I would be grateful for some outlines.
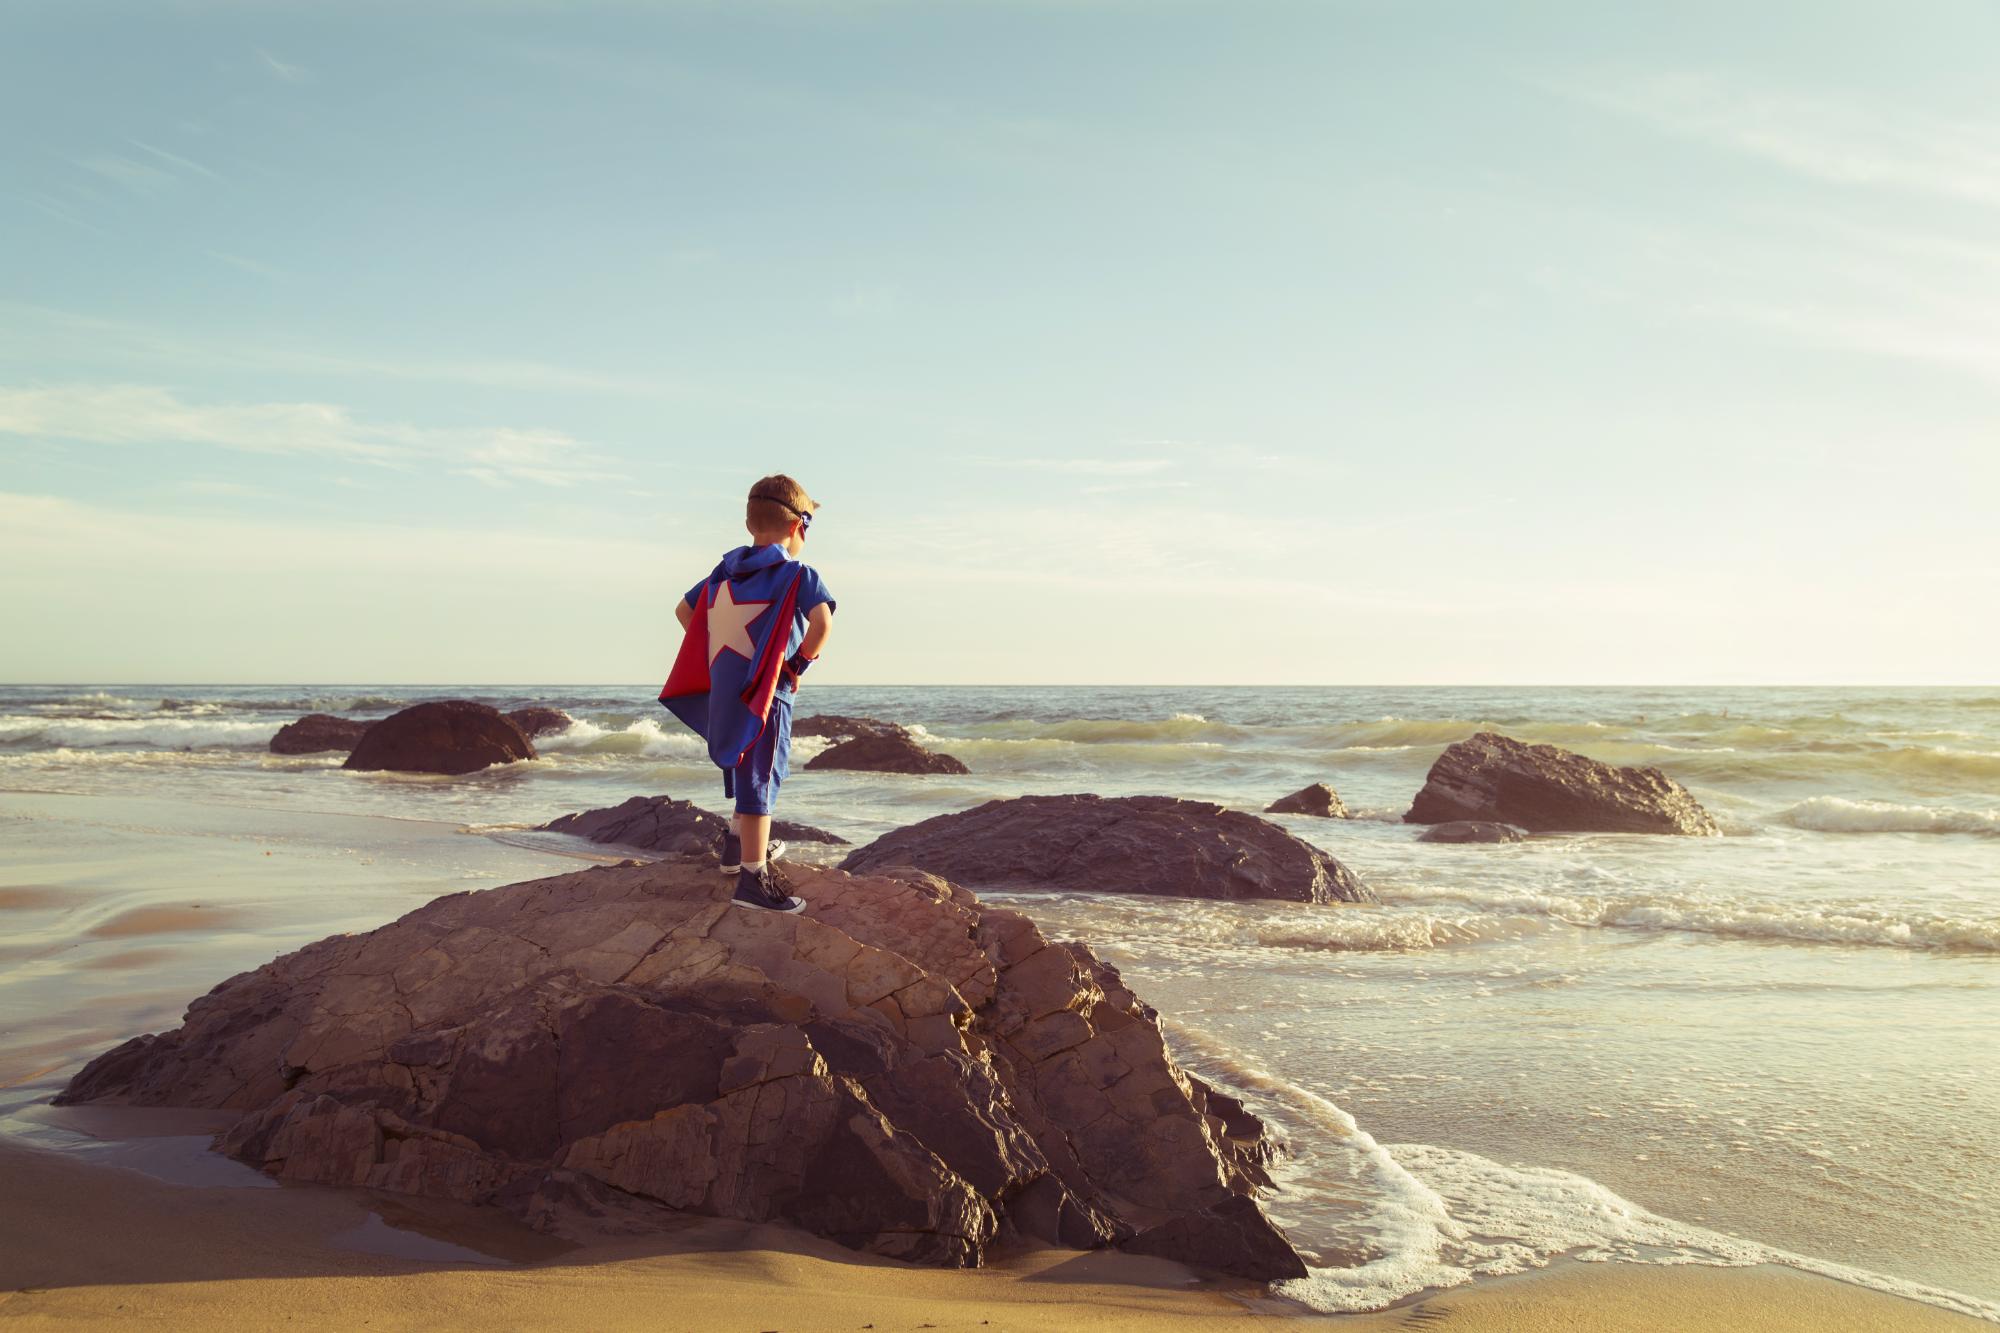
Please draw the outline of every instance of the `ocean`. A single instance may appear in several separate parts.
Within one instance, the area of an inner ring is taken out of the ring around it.
[[[808,687],[798,712],[860,713],[913,724],[973,771],[962,777],[803,772],[819,742],[800,741],[779,811],[862,843],[893,827],[1004,795],[1083,791],[1201,798],[1252,811],[1311,781],[1332,783],[1353,819],[1278,818],[1340,859],[1381,897],[1378,908],[1002,893],[1063,936],[1087,940],[1160,1010],[1187,1065],[1244,1093],[1291,1147],[1271,1209],[1316,1263],[1286,1294],[1321,1310],[1371,1308],[1423,1289],[1577,1256],[1667,1263],[1786,1263],[2000,1320],[2000,697],[2000,688],[1354,687],[1300,688]],[[90,686],[0,686],[0,921],[0,1055],[15,1058],[16,1086],[50,1090],[110,1038],[175,1022],[181,1005],[222,976],[335,929],[365,929],[438,893],[566,869],[523,831],[557,815],[657,793],[726,809],[702,750],[639,686]],[[1614,763],[1656,765],[1688,786],[1725,830],[1721,838],[1575,834],[1496,846],[1424,845],[1399,818],[1444,746],[1486,728]],[[338,755],[280,758],[265,749],[277,727],[311,710],[373,717],[425,698],[561,706],[578,719],[533,761],[459,779],[346,773]],[[439,821],[467,837],[415,839],[411,821]]]

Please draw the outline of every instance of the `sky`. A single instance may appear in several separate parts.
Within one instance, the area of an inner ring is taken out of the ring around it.
[[[671,603],[744,535],[741,500],[755,477],[788,471],[824,504],[804,551],[840,602],[817,681],[839,683],[1974,684],[2000,677],[2000,9],[1984,0],[1877,3],[1106,2],[427,4],[9,1],[0,81],[0,680],[23,682],[646,682],[662,678],[679,638]]]

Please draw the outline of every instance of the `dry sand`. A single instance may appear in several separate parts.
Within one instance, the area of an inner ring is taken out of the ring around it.
[[[1689,1330],[1840,1333],[1991,1329],[1976,1320],[1789,1270],[1569,1264],[1547,1272],[1477,1283],[1372,1315],[1304,1317],[1245,1289],[1202,1284],[1176,1264],[1124,1255],[1038,1250],[972,1273],[928,1270],[856,1254],[787,1228],[698,1221],[669,1236],[568,1250],[480,1210],[424,1207],[398,1198],[319,1188],[188,1188],[53,1153],[0,1144],[0,1315],[25,1326],[138,1319],[160,1328],[337,1327],[347,1329],[546,1327],[718,1330],[1005,1329],[1159,1330],[1186,1327],[1270,1330],[1303,1322],[1337,1330]],[[510,1264],[440,1262],[449,1243],[508,1258]]]

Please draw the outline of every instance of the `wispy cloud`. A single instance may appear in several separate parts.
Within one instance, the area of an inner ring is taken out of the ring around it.
[[[1898,230],[1878,223],[1859,225],[1815,211],[1736,210],[1728,214],[1727,231],[1663,231],[1650,220],[1635,230],[1631,249],[1644,254],[1645,263],[1628,263],[1615,275],[1587,285],[1563,284],[1594,300],[1668,311],[1681,317],[1730,323],[1794,345],[1837,350],[1946,370],[2000,383],[2000,251],[1984,239],[1941,234],[1927,225]]]
[[[404,580],[416,572],[430,577],[503,574],[558,584],[591,579],[606,569],[648,567],[676,549],[644,538],[568,531],[494,530],[485,527],[318,520],[297,516],[230,516],[117,508],[54,496],[0,492],[0,582],[27,583],[36,567],[59,568],[68,579],[116,570],[219,572],[246,577],[288,572],[318,577],[361,573]],[[245,551],[256,552],[255,569],[245,567]]]
[[[441,360],[419,356],[377,357],[288,346],[278,339],[210,339],[175,330],[0,299],[0,348],[13,341],[19,350],[47,347],[53,338],[97,356],[115,351],[110,360],[129,365],[131,360],[206,371],[223,364],[233,368],[376,379],[466,384],[487,387],[609,392],[646,397],[668,397],[688,387],[666,376],[627,376],[526,359]],[[243,266],[241,258],[211,251],[213,258]]]
[[[117,184],[135,193],[150,194],[178,182],[176,175],[160,166],[117,154],[100,153],[71,159],[77,167]]]
[[[256,54],[262,66],[271,74],[284,82],[293,83],[301,83],[309,81],[312,76],[311,71],[301,65],[281,59],[269,51],[259,48]]]
[[[0,388],[0,435],[117,446],[190,444],[251,453],[317,455],[391,467],[440,466],[491,484],[522,483],[563,486],[607,477],[582,443],[561,432],[500,427],[432,427],[358,420],[340,406],[314,402],[201,404],[185,402],[167,389],[138,385],[71,385],[29,388]]]
[[[1095,495],[1183,489],[1190,488],[1194,483],[1184,480],[1136,480],[1104,483],[1080,487],[1078,494]]]
[[[280,280],[287,276],[284,271],[275,266],[253,258],[213,249],[204,252],[211,258],[256,276],[272,280]]]
[[[1958,198],[1989,205],[2000,204],[2000,123],[1953,118],[1904,107],[1778,91],[1710,73],[1669,73],[1631,78],[1545,81],[1542,85],[1562,95],[1644,122],[1658,129],[1768,161],[1795,174],[1835,185],[1890,188]]]
[[[235,481],[203,478],[187,480],[177,483],[176,489],[188,494],[234,498],[274,498],[272,493],[265,488]]]
[[[1074,475],[1120,477],[1157,473],[1174,466],[1173,460],[1157,458],[1030,458],[981,455],[964,460],[976,466]]]
[[[62,222],[99,236],[108,235],[103,229],[73,214],[61,203],[40,192],[30,192],[22,196],[30,206]]]
[[[214,170],[200,163],[133,137],[128,140],[130,144],[183,172],[213,180],[220,180],[221,176]]]
[[[1869,308],[1833,303],[1786,303],[1775,301],[1744,301],[1720,308],[1722,312],[1806,342],[1958,370],[2000,383],[2000,326],[1989,314],[1976,319],[1954,319],[1938,311]]]

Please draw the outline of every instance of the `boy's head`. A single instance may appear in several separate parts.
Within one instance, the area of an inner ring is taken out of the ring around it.
[[[782,544],[791,556],[797,556],[802,548],[807,524],[819,506],[796,480],[783,473],[761,478],[750,489],[746,510],[746,527],[756,544]]]

